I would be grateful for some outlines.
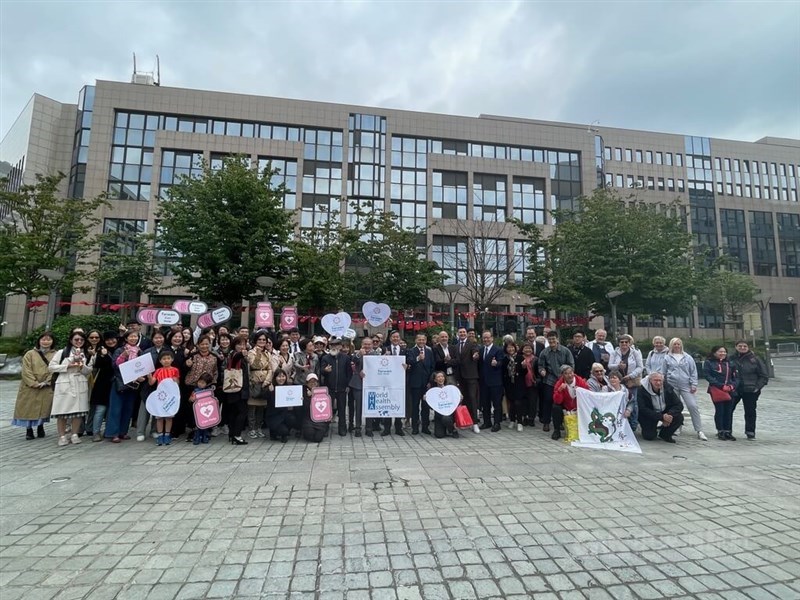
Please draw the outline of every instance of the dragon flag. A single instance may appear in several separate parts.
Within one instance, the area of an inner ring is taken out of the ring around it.
[[[578,425],[579,441],[572,442],[572,446],[637,453],[643,453],[624,413],[627,400],[627,390],[609,393],[592,392],[578,387],[577,391]]]

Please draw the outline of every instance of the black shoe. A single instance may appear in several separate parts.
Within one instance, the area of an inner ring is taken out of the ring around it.
[[[725,440],[728,441],[736,441],[736,438],[729,432],[725,432],[724,437]]]
[[[231,444],[234,445],[248,445],[247,441],[240,437],[231,437]]]
[[[417,427],[412,427],[412,435],[418,435],[419,433],[419,428]]]
[[[746,431],[746,436],[748,441],[755,441],[756,437],[754,433],[747,433]]]
[[[491,428],[491,432],[500,432],[501,430],[501,426],[499,423],[494,425]]]
[[[548,424],[544,424],[543,427],[543,432],[549,432],[550,430],[550,425]]]
[[[726,435],[725,432],[721,431],[720,430],[717,434],[717,438],[720,440],[724,440]]]
[[[561,436],[561,433],[559,429],[557,429],[552,433],[551,438],[553,440],[559,440]]]
[[[427,435],[431,435],[431,432],[429,428],[427,427],[423,427],[421,431],[422,431],[422,433]]]
[[[39,425],[37,428],[37,437],[40,438],[44,438],[45,436],[45,430],[43,425]]]
[[[280,442],[284,444],[288,442],[288,436],[286,435],[284,435],[280,437]]]
[[[360,428],[356,428],[354,431],[354,437],[358,438],[362,437],[362,433]]]
[[[26,440],[31,440],[35,439],[34,433],[32,428],[27,428],[26,431]]]
[[[667,436],[665,436],[659,435],[659,438],[663,441],[674,444],[676,443],[676,441],[671,435]]]
[[[458,430],[453,430],[452,434],[451,434],[453,438],[459,438],[460,436]]]
[[[364,433],[367,437],[373,437],[374,434],[373,433],[372,429],[366,429]]]
[[[399,429],[395,431],[395,434],[399,436],[403,437],[405,434],[402,429]]]
[[[338,431],[338,435],[343,437],[347,435],[347,430],[343,428],[339,428]]]
[[[480,430],[489,429],[493,426],[489,423],[484,423],[480,425]]]
[[[381,433],[381,437],[385,437],[391,435],[391,430],[388,428],[387,428]]]

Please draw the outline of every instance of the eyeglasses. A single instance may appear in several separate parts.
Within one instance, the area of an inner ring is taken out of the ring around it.
[[[88,339],[100,339],[100,337],[95,335],[92,335],[88,336]]]
[[[77,338],[73,338],[72,341],[73,343],[78,342],[83,342],[84,340],[84,339],[80,337],[75,337]]]

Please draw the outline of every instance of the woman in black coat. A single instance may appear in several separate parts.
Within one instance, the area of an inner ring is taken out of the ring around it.
[[[508,428],[516,428],[521,432],[524,420],[528,417],[529,409],[526,402],[525,375],[522,368],[522,356],[518,351],[518,347],[513,340],[506,341],[502,367],[502,373],[504,389],[507,402],[510,423]]]
[[[247,441],[243,439],[242,434],[247,417],[247,401],[249,397],[249,365],[247,361],[247,336],[239,336],[233,340],[233,349],[224,360],[218,381],[222,382],[220,386],[229,438],[230,443],[234,445],[248,445]],[[237,370],[241,372],[241,388],[236,390],[237,385],[233,384],[231,374]],[[228,377],[224,377],[228,371]]]
[[[745,433],[748,440],[755,440],[757,402],[762,389],[768,382],[768,371],[764,362],[750,350],[747,341],[741,340],[736,343],[736,353],[731,362],[735,368],[738,376],[735,402],[733,408],[734,412],[740,399],[744,406]]]
[[[92,442],[99,442],[103,440],[101,432],[103,421],[108,407],[114,375],[112,356],[117,348],[118,339],[116,331],[108,331],[103,334],[103,346],[96,350],[94,368],[95,366],[94,382],[90,399],[90,410],[86,420],[86,435],[93,435]]]

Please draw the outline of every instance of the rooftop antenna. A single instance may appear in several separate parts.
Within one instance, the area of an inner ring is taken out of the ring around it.
[[[599,125],[601,121],[597,120],[595,120],[590,124],[589,124],[587,128],[587,134],[598,133],[599,129],[594,125]]]
[[[156,72],[141,72],[137,70],[136,56],[133,52],[133,72],[131,80],[131,83],[144,85],[159,86],[160,84],[160,60],[157,54],[156,56]]]

